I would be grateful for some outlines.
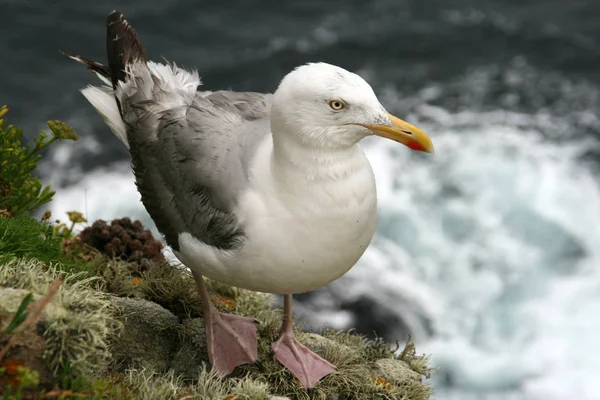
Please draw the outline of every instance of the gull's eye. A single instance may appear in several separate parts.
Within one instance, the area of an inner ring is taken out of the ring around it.
[[[346,107],[346,103],[344,101],[340,100],[330,100],[328,103],[331,109],[335,111],[339,111],[345,108]]]

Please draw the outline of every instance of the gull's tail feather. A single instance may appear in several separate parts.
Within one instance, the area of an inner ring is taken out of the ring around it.
[[[145,64],[147,61],[145,52],[138,38],[137,33],[129,24],[122,13],[118,10],[114,10],[107,16],[107,30],[106,45],[108,65],[110,72],[113,88],[115,90],[119,81],[124,82],[127,80],[127,66],[134,63],[139,62]]]
[[[75,55],[65,51],[60,50],[60,53],[86,66],[88,70],[96,74],[102,81],[108,85],[112,84],[111,83],[111,75],[110,71],[108,67],[102,64],[88,59],[79,55]]]
[[[161,116],[166,112],[178,110],[185,116],[185,108],[190,106],[201,82],[196,71],[189,72],[170,64],[165,65],[147,61],[146,55],[137,34],[120,11],[114,10],[107,16],[106,37],[107,65],[65,52],[61,53],[84,65],[104,82],[104,86],[89,86],[81,91],[86,98],[103,118],[105,122],[119,139],[129,147],[139,143],[156,140]],[[125,127],[129,127],[130,133]]]
[[[134,63],[139,62],[146,65],[146,56],[144,51],[135,31],[129,24],[121,12],[114,9],[107,17],[107,28],[106,45],[108,65],[104,65],[86,58],[63,51],[61,53],[84,65],[101,79],[105,86],[88,86],[80,91],[102,117],[111,130],[128,148],[129,146],[126,129],[123,119],[123,112],[121,104],[121,93],[118,93],[119,82],[127,82],[127,67]]]

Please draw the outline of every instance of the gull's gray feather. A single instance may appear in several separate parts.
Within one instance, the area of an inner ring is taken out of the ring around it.
[[[247,185],[249,177],[247,173],[252,155],[260,141],[269,131],[269,123],[265,118],[268,104],[262,96],[258,97],[256,93],[245,93],[221,92],[205,96],[200,91],[183,114],[180,110],[168,110],[161,116],[157,134],[161,151],[157,153],[162,175],[174,195],[172,203],[186,223],[185,231],[207,244],[224,249],[232,248],[243,239],[243,227],[239,226],[233,210],[241,193]],[[258,116],[257,107],[263,106],[261,119],[250,119]],[[235,97],[236,105],[228,96]],[[242,107],[245,111],[240,111],[238,107]],[[246,113],[251,108],[255,111]]]
[[[142,202],[170,246],[179,250],[178,235],[186,231],[206,244],[222,249],[232,249],[244,240],[244,231],[233,211],[240,195],[248,184],[248,168],[257,146],[270,133],[269,116],[271,94],[224,91],[212,92],[197,91],[199,80],[196,73],[190,73],[174,66],[146,62],[145,55],[136,33],[119,11],[113,11],[108,18],[107,25],[108,67],[76,56],[71,58],[84,64],[112,84],[112,88],[87,87],[83,93],[105,119],[115,134],[129,146],[133,171]],[[111,121],[117,113],[120,121]]]

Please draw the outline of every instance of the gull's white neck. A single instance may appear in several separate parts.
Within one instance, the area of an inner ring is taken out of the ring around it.
[[[273,133],[272,170],[273,178],[281,184],[294,180],[296,185],[301,182],[318,184],[318,185],[351,179],[354,174],[366,168],[371,169],[364,154],[357,144],[337,147],[319,147],[309,144],[301,143],[295,136],[285,133]]]

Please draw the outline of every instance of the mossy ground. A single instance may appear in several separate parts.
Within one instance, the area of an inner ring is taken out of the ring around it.
[[[338,367],[337,371],[326,377],[309,393],[271,356],[271,344],[277,337],[281,321],[281,311],[272,306],[272,297],[208,281],[211,296],[219,310],[253,317],[257,322],[259,341],[259,363],[238,367],[230,377],[222,380],[210,373],[207,364],[192,378],[177,374],[173,371],[156,371],[145,369],[130,369],[121,373],[112,363],[111,343],[119,339],[123,326],[119,319],[119,311],[110,301],[112,296],[143,299],[159,304],[184,322],[202,316],[201,302],[192,278],[186,270],[157,262],[140,271],[139,266],[125,261],[65,252],[62,239],[54,237],[48,225],[27,217],[0,218],[0,286],[21,289],[42,296],[57,277],[65,281],[54,298],[44,311],[45,315],[35,327],[41,342],[43,364],[21,363],[19,371],[11,367],[10,360],[18,359],[20,348],[13,348],[0,364],[0,372],[6,378],[12,370],[11,380],[0,377],[0,388],[12,386],[11,398],[16,398],[15,391],[20,387],[20,398],[34,398],[46,392],[46,398],[166,399],[264,399],[273,396],[283,396],[295,399],[406,399],[423,400],[429,398],[432,389],[422,383],[422,377],[429,377],[428,357],[415,355],[414,345],[409,343],[403,352],[393,352],[383,340],[372,341],[350,332],[325,331],[320,335],[304,333],[297,327],[298,339]],[[205,361],[206,356],[197,330],[188,329],[183,322],[177,333],[182,341],[187,340],[197,346],[198,356]],[[406,363],[405,373],[396,375],[382,372],[386,365],[385,361],[399,358]],[[0,302],[0,331],[11,317]],[[0,345],[5,345],[8,335],[0,335]]]

